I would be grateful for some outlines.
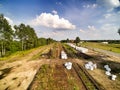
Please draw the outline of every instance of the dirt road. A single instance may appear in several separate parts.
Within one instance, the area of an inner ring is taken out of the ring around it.
[[[64,66],[63,65],[64,63],[69,61],[79,63],[79,64],[84,66],[85,63],[89,61],[89,58],[88,60],[86,59],[76,59],[76,57],[67,59],[68,60],[61,60],[60,57],[60,53],[63,48],[62,48],[60,44],[55,44],[48,46],[44,46],[41,48],[36,49],[28,54],[27,54],[22,57],[20,57],[16,58],[16,57],[6,61],[0,61],[0,90],[27,90],[29,86],[33,80],[36,75],[36,74],[42,65],[47,64],[52,65],[52,69],[50,71],[53,73],[49,74],[48,73],[44,76],[43,80],[44,82],[44,78],[47,81],[40,85],[49,85],[48,79],[47,75],[53,75],[52,77],[53,81],[56,80],[54,81],[56,82],[50,83],[54,85],[54,83],[56,84],[56,88],[61,87],[59,84],[59,82],[61,86],[64,82],[67,85],[63,85],[63,88],[67,88],[66,90],[70,90],[66,87],[70,86],[69,88],[73,88],[72,90],[74,90],[77,86],[77,89],[75,90],[82,90],[83,86],[80,84],[80,80],[76,79],[77,77],[75,73],[75,72],[70,71],[66,71]],[[107,90],[107,87],[110,90],[119,90],[120,88],[120,82],[119,77],[117,80],[113,81],[111,81],[107,76],[106,78],[105,72],[102,67],[103,67],[101,63],[106,63],[111,65],[113,70],[114,68],[116,71],[116,67],[119,71],[120,65],[120,63],[119,58],[109,56],[103,53],[100,53],[93,50],[94,51],[90,50],[89,51],[87,54],[93,57],[94,57],[94,59],[90,59],[91,60],[95,63],[97,63],[98,67],[96,70],[92,71],[88,71],[94,78],[94,79],[106,88],[106,90]],[[46,55],[47,55],[48,51],[51,56],[49,59],[43,58],[41,58],[41,54]],[[63,79],[65,80],[60,80],[64,77],[62,74],[63,72],[65,76],[67,74],[66,78]],[[76,55],[74,52],[70,52],[71,54],[75,54]],[[55,80],[54,75],[56,76],[57,75],[56,79]],[[57,84],[57,80],[59,81]],[[37,84],[32,84],[35,85]],[[59,90],[61,90],[60,88]],[[57,67],[54,67],[55,66]],[[54,73],[53,72],[54,70]]]
[[[14,57],[16,58],[13,58],[13,62],[11,59],[12,62],[9,61],[11,60],[3,61],[5,62],[1,61],[0,64],[1,62],[0,71],[0,90],[25,90],[27,89],[29,85],[32,81],[35,75],[43,62],[44,63],[46,62],[43,60],[38,60],[32,61],[31,58],[35,56],[33,55],[35,55],[41,52],[46,51],[50,51],[48,50],[52,47],[50,44],[49,46],[45,46],[41,48],[36,49],[30,53],[26,55],[23,56],[25,57],[18,58]]]
[[[95,51],[97,51],[103,53],[107,55],[114,56],[120,58],[120,54],[109,51],[101,49],[95,48],[89,48]]]

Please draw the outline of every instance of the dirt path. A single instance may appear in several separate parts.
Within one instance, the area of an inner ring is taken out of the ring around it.
[[[90,48],[90,49],[103,53],[107,55],[116,57],[120,58],[120,54],[118,53],[113,52],[101,49],[95,48]]]
[[[96,81],[101,84],[101,87],[102,85],[105,89],[106,90],[120,90],[120,58],[115,56],[109,55],[102,52],[100,52],[90,49],[88,53],[86,53],[88,56],[93,57],[89,59],[88,57],[88,59],[83,57],[84,58],[79,58],[78,63],[84,66],[85,64],[86,63],[90,61],[91,61],[97,64],[97,69],[93,70],[94,71],[87,70]],[[112,71],[110,72],[113,74],[117,75],[117,77],[115,81],[112,81],[105,73],[104,65],[107,64],[110,66],[110,67]],[[72,55],[76,53],[72,52]]]
[[[93,76],[96,81],[103,85],[103,87],[107,90],[120,90],[120,73],[119,75],[120,71],[120,58],[115,56],[112,56],[107,54],[107,55],[101,52],[97,52],[93,50],[89,50],[89,52],[87,54],[94,57],[93,62],[97,64],[97,66],[98,66],[96,70],[90,71],[88,70],[89,73]],[[114,81],[111,80],[110,77],[109,78],[106,74],[105,76],[105,69],[103,68],[105,64],[108,64],[112,70],[112,74],[113,74],[117,75],[117,79]],[[85,61],[81,60],[83,66],[86,62],[90,61],[88,60]]]
[[[17,62],[16,61],[16,65],[13,67],[12,68],[9,73],[4,74],[4,78],[0,80],[0,89],[3,90],[8,90],[6,89],[11,90],[26,90],[30,83],[34,77],[34,76],[39,68],[41,63],[41,61],[37,61],[23,62],[22,63],[19,61]],[[19,64],[17,63],[21,63],[22,64]]]
[[[76,60],[74,59],[75,60],[70,59],[66,60],[58,59],[48,59],[47,65],[42,66],[36,76],[29,89],[30,90],[86,90],[83,85],[76,73],[73,68],[71,70],[67,70],[64,66],[65,62],[79,62],[77,58]]]
[[[61,45],[57,43],[55,47],[54,44],[49,46],[45,46],[41,48],[37,49],[32,52],[28,54],[23,56],[24,57],[15,58],[11,61],[8,60],[3,62],[1,60],[0,65],[1,63],[0,70],[0,90],[26,90],[29,86],[33,80],[40,67],[45,64],[48,64],[54,66],[56,65],[61,67],[53,67],[53,69],[55,72],[52,76],[57,75],[59,76],[55,78],[57,79],[55,80],[60,80],[60,85],[64,84],[62,82],[67,83],[69,82],[66,81],[64,82],[64,80],[67,80],[66,78],[68,78],[70,82],[69,83],[69,84],[63,85],[65,89],[67,86],[72,85],[69,87],[73,88],[76,87],[78,85],[79,89],[75,89],[77,90],[83,90],[82,87],[83,89],[82,85],[79,84],[80,83],[75,74],[75,72],[67,71],[65,70],[64,72],[65,67],[63,65],[64,63],[69,61],[71,62],[75,62],[80,64],[84,66],[85,63],[89,61],[90,60],[80,59],[72,59],[72,58],[65,60],[61,60],[60,57],[60,53],[62,49]],[[96,58],[92,59],[93,61],[94,62],[98,64],[98,68],[96,70],[92,71],[88,71],[94,78],[94,79],[106,88],[106,90],[119,90],[120,88],[120,79],[114,80],[116,81],[111,81],[107,76],[106,78],[105,71],[100,67],[104,67],[101,64],[101,62],[106,63],[104,62],[111,63],[112,67],[114,66],[115,67],[117,66],[119,70],[120,66],[120,62],[119,58],[114,57],[106,55],[106,54],[101,53],[90,50],[87,54]],[[44,58],[39,58],[40,53],[44,53],[43,54],[49,51],[52,47],[52,51],[53,50],[51,55],[54,57],[48,59]],[[56,89],[57,88],[60,87],[58,83],[55,81],[57,85]],[[67,74],[64,79],[63,81],[61,79]],[[73,84],[74,81],[77,84]],[[34,57],[35,57],[33,61],[32,58]],[[64,75],[60,74],[62,73],[64,73]],[[43,84],[46,85],[46,82]],[[73,76],[71,75],[74,74]],[[61,76],[60,78],[59,75]]]
[[[48,61],[42,60],[38,60],[32,61],[31,58],[35,55],[41,52],[42,51],[49,51],[46,49],[50,49],[52,45],[48,45],[50,46],[45,46],[41,48],[39,48],[30,53],[26,55],[23,56],[25,57],[17,58],[13,58],[13,60],[9,61],[10,60],[5,61],[3,65],[0,68],[0,90],[25,90],[27,89],[29,85],[32,81],[35,75],[40,67],[42,63],[46,63]],[[2,60],[0,63],[3,63]]]

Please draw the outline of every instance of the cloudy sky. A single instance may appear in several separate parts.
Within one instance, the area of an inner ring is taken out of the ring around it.
[[[66,39],[66,38],[73,39],[77,36],[78,36],[83,40],[88,40],[93,39],[91,40],[102,39],[120,39],[120,37],[118,33],[117,32],[120,27],[120,1],[118,0],[0,0],[0,13],[3,13],[5,17],[13,27],[13,25],[19,25],[17,24],[23,23],[31,25],[35,30],[38,36],[39,37],[43,37],[47,38],[49,37],[53,38],[57,40]]]

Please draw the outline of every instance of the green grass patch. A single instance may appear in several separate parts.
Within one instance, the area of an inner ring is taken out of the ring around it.
[[[59,52],[60,46],[59,48],[60,44],[61,43],[54,43],[53,47],[51,48],[49,54],[49,58],[52,59],[59,58]]]
[[[41,67],[37,75],[36,74],[35,83],[37,85],[36,89],[33,85],[33,88],[36,90],[46,90],[48,88],[50,90],[52,90],[52,86],[50,85],[53,83],[53,79],[54,78],[50,77],[51,70],[52,70],[50,66],[51,65],[46,64],[42,66]],[[49,85],[48,83],[49,81]]]
[[[75,90],[80,90],[78,84],[76,84],[75,79],[74,77],[70,76],[68,78],[68,84],[73,87],[70,89]]]
[[[89,42],[85,42],[79,45],[86,47],[97,48],[109,51],[115,52],[116,53],[120,53],[120,44],[109,44],[97,43]]]
[[[14,58],[19,58],[24,56],[34,51],[35,50],[42,48],[44,46],[39,46],[41,47],[30,49],[31,50],[19,51],[14,53],[9,56],[7,56],[0,58],[0,61],[5,60],[10,60]]]
[[[42,58],[42,55],[47,54],[48,54],[52,45],[49,45],[42,47],[39,53],[35,55],[30,59],[33,60],[37,59]]]
[[[61,65],[52,65],[44,64],[46,65],[42,65],[35,78],[32,84],[33,85],[31,85],[29,90],[80,90],[79,87],[79,86],[75,81],[75,77],[70,76],[72,75],[67,75],[65,71],[65,68]],[[68,70],[67,73],[69,73]]]
[[[75,49],[66,44],[63,44],[63,49],[64,47],[66,54],[67,52],[68,57],[75,58],[77,58],[76,54],[77,52]]]
[[[90,90],[95,90],[95,88],[93,84],[88,78],[83,71],[79,71],[79,73],[85,83],[85,84],[89,89]]]

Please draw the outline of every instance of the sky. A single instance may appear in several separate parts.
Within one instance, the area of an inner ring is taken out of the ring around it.
[[[54,39],[56,40],[60,40],[69,38],[70,39],[74,39],[78,36],[82,40],[107,40],[109,39],[114,40],[118,40],[120,39],[120,35],[116,32],[118,32],[118,28],[120,28],[120,0],[0,0],[0,13],[4,14],[5,18],[7,19],[11,26],[18,25],[22,23],[29,25],[34,28],[37,35],[39,37],[49,38],[49,37]]]

